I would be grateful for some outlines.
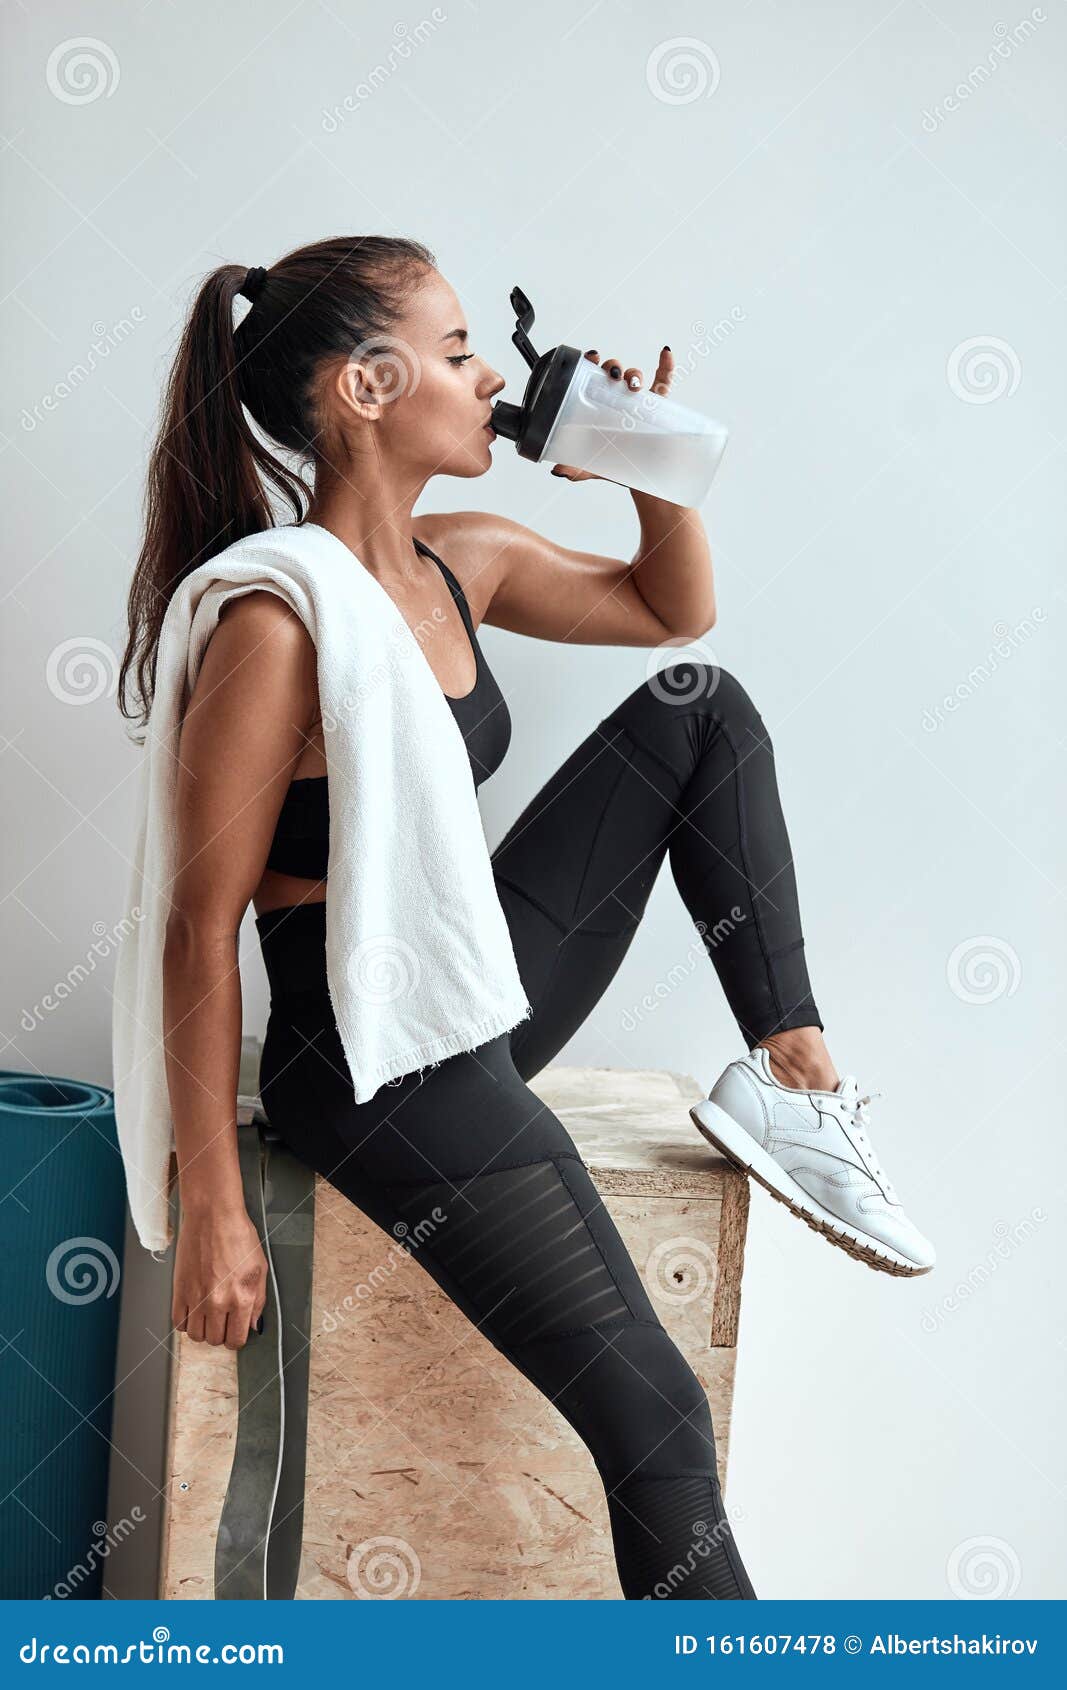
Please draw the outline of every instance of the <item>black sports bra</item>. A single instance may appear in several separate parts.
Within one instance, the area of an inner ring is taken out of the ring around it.
[[[457,699],[445,695],[464,737],[476,788],[501,765],[511,739],[511,721],[507,704],[480,648],[465,596],[457,579],[439,557],[417,539],[414,547],[438,563],[460,611],[477,662],[476,680],[471,692]],[[285,794],[265,867],[290,875],[317,880],[327,878],[329,820],[327,775],[293,779]]]

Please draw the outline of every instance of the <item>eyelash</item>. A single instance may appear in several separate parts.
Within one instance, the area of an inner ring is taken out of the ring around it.
[[[449,357],[447,361],[451,364],[458,367],[464,363],[469,359],[476,355],[472,352],[464,355],[460,355]]]

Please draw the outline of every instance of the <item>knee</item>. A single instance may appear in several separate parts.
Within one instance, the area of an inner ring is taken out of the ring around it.
[[[623,722],[632,721],[638,733],[668,730],[672,722],[681,723],[696,714],[706,715],[713,722],[725,724],[741,735],[749,732],[770,743],[766,728],[752,698],[736,675],[716,664],[686,659],[682,659],[654,672],[637,688],[614,714],[614,719]]]
[[[652,697],[660,696],[667,707],[689,703],[706,708],[711,715],[745,724],[752,724],[760,720],[758,711],[748,692],[735,674],[715,664],[681,660],[650,677],[647,686]]]
[[[609,1345],[584,1369],[580,1386],[580,1401],[566,1405],[579,1408],[579,1429],[602,1475],[611,1483],[637,1473],[650,1477],[672,1475],[684,1471],[715,1472],[715,1449],[712,1420],[705,1391],[689,1363],[661,1325],[634,1322],[612,1336]]]

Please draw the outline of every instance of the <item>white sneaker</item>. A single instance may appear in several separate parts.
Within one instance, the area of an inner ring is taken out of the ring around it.
[[[760,1046],[728,1065],[706,1099],[690,1108],[690,1115],[702,1133],[724,1156],[747,1171],[811,1227],[874,1268],[901,1276],[929,1272],[937,1257],[933,1246],[908,1219],[888,1178],[879,1164],[867,1133],[869,1096],[860,1097],[855,1077],[846,1074],[834,1091],[796,1089],[780,1084],[772,1072],[767,1048]]]

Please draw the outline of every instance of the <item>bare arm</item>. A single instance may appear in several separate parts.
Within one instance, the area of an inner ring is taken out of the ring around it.
[[[240,924],[263,871],[274,826],[291,774],[317,710],[314,647],[301,620],[275,595],[257,590],[228,602],[208,646],[181,728],[177,791],[178,867],[172,888],[163,959],[164,1037],[168,1089],[174,1125],[182,1213],[172,1306],[175,1326],[211,1343],[242,1346],[265,1301],[266,1264],[255,1228],[245,1210],[237,1152],[236,1111],[242,1017],[237,945]]]
[[[711,553],[700,512],[633,489],[629,491],[640,523],[640,539],[632,559],[570,549],[517,522],[494,514],[470,511],[421,515],[414,523],[419,535],[431,548],[444,547],[465,573],[462,583],[469,602],[479,604],[483,621],[519,633],[561,642],[650,646],[696,640],[714,625],[717,614]],[[643,383],[643,371],[608,357],[603,365],[612,377],[638,389]],[[650,391],[666,395],[674,372],[673,355],[663,348]],[[601,479],[592,472],[558,464],[552,472],[572,481]]]
[[[607,644],[648,647],[698,638],[714,624],[716,613],[710,554],[700,514],[638,492],[630,492],[640,520],[640,542],[632,560],[568,548],[508,517],[476,511],[436,514],[418,519],[418,535],[455,567],[477,620],[525,635],[572,644]]]

